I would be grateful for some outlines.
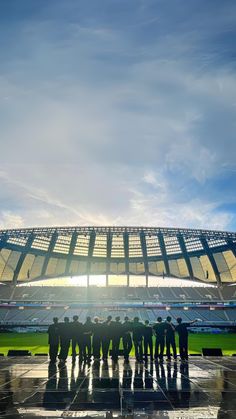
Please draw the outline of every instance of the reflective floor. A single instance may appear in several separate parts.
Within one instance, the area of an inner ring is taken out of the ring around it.
[[[135,417],[148,418],[194,419],[207,418],[236,418],[236,357],[210,358],[192,357],[186,365],[179,361],[157,365],[155,363],[139,364],[132,359],[129,364],[124,364],[123,359],[116,363],[109,362],[93,363],[89,365],[72,364],[70,359],[63,368],[56,365],[50,366],[46,357],[35,357],[0,358],[0,418],[61,418],[65,417],[110,418],[131,418]]]

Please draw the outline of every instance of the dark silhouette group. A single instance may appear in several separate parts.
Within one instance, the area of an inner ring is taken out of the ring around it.
[[[120,354],[124,355],[124,361],[128,363],[131,350],[134,344],[135,355],[136,361],[140,362],[147,361],[149,355],[151,361],[162,362],[163,360],[165,346],[166,350],[167,361],[171,360],[171,350],[175,361],[177,358],[175,335],[176,331],[179,336],[180,359],[184,361],[188,360],[188,327],[197,320],[187,323],[182,323],[182,318],[177,318],[177,325],[172,324],[171,317],[167,317],[164,322],[159,316],[156,323],[151,325],[147,319],[143,324],[137,316],[131,321],[127,316],[122,323],[119,316],[112,320],[112,316],[108,316],[105,321],[100,321],[98,317],[95,317],[93,322],[89,316],[83,325],[76,314],[75,315],[71,323],[68,317],[64,317],[64,322],[59,323],[57,317],[54,317],[53,324],[49,326],[48,330],[49,342],[49,354],[51,363],[55,363],[59,357],[60,363],[65,363],[69,353],[70,346],[72,346],[72,361],[75,362],[78,353],[80,362],[91,362],[92,358],[97,361],[102,360],[107,361],[110,353],[113,361],[117,361]],[[119,350],[121,341],[123,346],[123,352]]]

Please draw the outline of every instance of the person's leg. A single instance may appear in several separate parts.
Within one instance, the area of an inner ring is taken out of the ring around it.
[[[182,361],[185,357],[183,342],[183,340],[180,336],[179,339],[179,347],[180,357]]]
[[[163,336],[162,339],[161,337],[159,341],[160,351],[159,358],[162,362],[163,359],[164,351],[165,344],[165,340]]]
[[[134,341],[135,355],[136,360],[138,361],[139,359],[138,342],[135,340]]]
[[[128,343],[127,347],[128,357],[129,358],[130,353],[132,349],[133,344],[131,336],[129,336],[128,339]]]
[[[146,361],[148,358],[148,343],[147,339],[144,339],[144,355]]]
[[[83,342],[83,349],[82,347],[83,353],[83,360],[86,361],[87,359],[88,344],[88,340],[87,337],[86,337]]]
[[[100,353],[99,340],[96,336],[94,337],[93,338],[93,355],[95,359],[101,358],[100,357]]]
[[[84,340],[80,339],[77,340],[77,341],[79,349],[79,358],[81,362],[83,360],[84,346]]]
[[[122,339],[123,345],[124,354],[124,358],[127,362],[128,358],[128,341],[126,336],[125,335]]]
[[[53,363],[57,362],[56,361],[57,356],[58,352],[58,346],[60,345],[56,344],[51,344],[49,347],[49,351],[50,361]]]
[[[106,360],[108,356],[108,340],[106,338],[102,338],[102,356],[103,360]]]
[[[156,337],[155,342],[155,359],[158,359],[159,353],[159,341],[158,337]]]
[[[150,359],[153,360],[153,342],[152,337],[149,341],[149,345],[150,355]]]
[[[90,361],[91,359],[92,348],[91,341],[91,337],[89,336],[87,343],[87,360]]]
[[[188,337],[187,335],[185,342],[185,359],[188,359]]]
[[[72,359],[74,359],[75,361],[76,355],[76,339],[73,338],[72,341]]]
[[[171,344],[173,352],[174,359],[177,359],[176,345],[175,338],[172,338]]]
[[[70,345],[70,341],[68,338],[65,343],[65,346],[63,355],[63,359],[65,362],[68,356]]]
[[[171,358],[170,351],[170,341],[168,337],[166,340],[166,351],[167,359],[170,359]]]
[[[118,338],[115,338],[114,343],[114,359],[117,360],[118,360],[119,352],[119,348],[120,338],[116,337]]]
[[[139,353],[140,361],[143,361],[143,342],[144,341],[140,340],[139,345]]]

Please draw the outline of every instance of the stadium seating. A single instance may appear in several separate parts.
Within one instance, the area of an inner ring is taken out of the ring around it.
[[[236,309],[232,308],[223,309],[214,309],[210,305],[224,302],[236,300],[236,286],[228,286],[221,289],[214,287],[152,287],[148,288],[142,287],[99,287],[93,286],[89,287],[37,286],[20,286],[13,288],[12,286],[0,285],[0,299],[2,304],[0,307],[0,324],[39,324],[46,325],[52,322],[53,317],[58,317],[60,321],[66,316],[72,318],[75,314],[79,315],[80,320],[83,322],[88,314],[92,317],[97,316],[103,319],[110,315],[114,317],[120,316],[122,321],[126,314],[131,318],[137,316],[143,321],[147,319],[153,323],[159,315],[165,319],[169,314],[175,321],[177,317],[182,317],[184,321],[190,321],[199,318],[204,322],[223,323],[236,322]],[[143,303],[156,303],[165,305],[169,305],[188,302],[188,309],[183,306],[179,308],[167,307],[169,310],[163,308],[159,309],[150,307],[142,307]],[[106,304],[103,309],[76,307],[76,304],[85,303],[95,304],[97,302]],[[110,309],[109,304],[118,304],[128,303],[128,308]],[[203,308],[191,308],[191,304],[202,303],[206,304],[209,307]],[[141,308],[131,307],[134,303],[141,305]],[[7,303],[11,303],[11,307],[6,307]],[[50,306],[56,302],[56,307]],[[19,306],[12,307],[12,303]],[[29,306],[34,303],[36,306]]]

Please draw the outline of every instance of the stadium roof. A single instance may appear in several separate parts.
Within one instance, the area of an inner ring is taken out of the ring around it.
[[[28,282],[41,279],[85,275],[131,275],[162,276],[196,280],[219,284],[236,282],[236,233],[232,232],[171,228],[130,227],[45,227],[39,228],[0,230],[0,282]]]

